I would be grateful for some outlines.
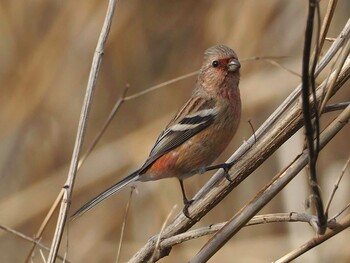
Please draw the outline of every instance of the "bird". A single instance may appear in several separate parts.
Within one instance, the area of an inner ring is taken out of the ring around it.
[[[227,169],[229,164],[225,164],[209,167],[224,150],[233,138],[239,125],[241,114],[241,100],[239,86],[241,65],[235,52],[225,45],[220,44],[208,48],[204,53],[203,61],[191,96],[175,115],[158,137],[145,162],[140,168],[98,195],[79,209],[72,215],[71,219],[75,219],[88,211],[104,200],[117,192],[124,187],[136,181],[149,181],[173,177],[177,178],[180,184],[184,205],[183,212],[186,217],[190,218],[188,208],[193,201],[187,198],[183,184],[183,180],[195,174],[202,173],[208,170],[222,168]]]

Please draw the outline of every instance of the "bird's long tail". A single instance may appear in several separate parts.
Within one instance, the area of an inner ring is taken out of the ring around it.
[[[137,170],[109,188],[94,198],[84,205],[79,209],[71,216],[71,220],[74,220],[94,207],[98,204],[117,192],[122,188],[127,185],[135,181],[139,178],[139,170]]]

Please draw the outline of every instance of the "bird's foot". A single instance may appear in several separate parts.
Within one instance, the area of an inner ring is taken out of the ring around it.
[[[226,179],[232,183],[233,181],[229,176],[229,171],[231,168],[235,163],[234,160],[233,162],[227,163],[225,163],[217,165],[207,167],[203,168],[206,170],[204,171],[209,171],[219,169],[223,169],[224,171],[224,175]]]
[[[191,220],[193,219],[190,217],[188,209],[189,207],[194,201],[193,199],[189,200],[184,200],[184,205],[183,212],[186,217]]]
[[[234,162],[230,162],[232,163],[224,163],[222,167],[221,167],[224,171],[224,175],[227,180],[231,183],[234,181],[232,180],[231,179],[229,173],[229,171],[234,164]]]

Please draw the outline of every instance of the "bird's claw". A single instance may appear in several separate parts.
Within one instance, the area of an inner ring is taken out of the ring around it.
[[[183,212],[186,217],[191,220],[193,219],[190,217],[188,209],[191,204],[192,204],[194,200],[192,199],[190,200],[186,200],[184,201],[184,205]]]
[[[233,166],[234,162],[230,163],[224,163],[221,168],[224,170],[224,175],[227,180],[231,183],[234,181],[232,180],[231,179],[229,173],[230,168]]]

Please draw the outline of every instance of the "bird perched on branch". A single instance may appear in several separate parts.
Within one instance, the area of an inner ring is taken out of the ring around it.
[[[240,70],[240,64],[234,51],[225,45],[217,45],[205,50],[204,60],[191,96],[184,105],[161,133],[155,143],[146,161],[142,167],[106,190],[90,201],[73,214],[73,219],[81,215],[91,209],[99,203],[129,184],[136,181],[149,181],[172,177],[178,178],[182,190],[184,205],[184,213],[189,219],[188,207],[192,201],[187,199],[183,184],[183,180],[195,174],[209,170],[208,166],[221,154],[230,142],[236,131],[240,121],[241,111],[241,102],[239,88]],[[228,168],[226,164],[211,167],[218,168]]]

